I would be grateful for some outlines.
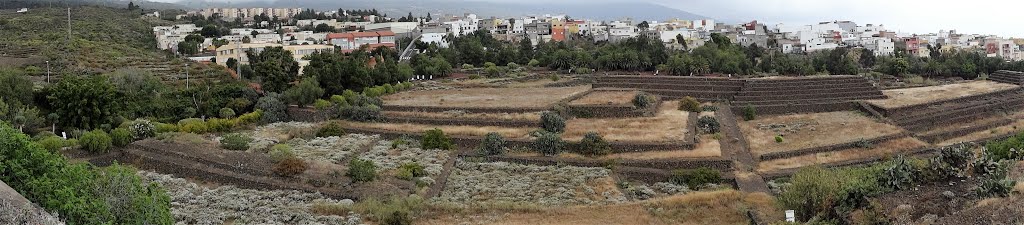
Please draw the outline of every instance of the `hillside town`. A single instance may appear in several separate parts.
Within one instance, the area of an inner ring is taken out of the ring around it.
[[[448,46],[445,36],[459,36],[482,30],[489,32],[495,39],[512,42],[528,39],[535,45],[541,42],[557,42],[567,40],[583,40],[597,42],[614,42],[642,35],[655,37],[673,49],[690,49],[699,47],[711,40],[711,33],[723,34],[733,42],[745,46],[755,45],[791,54],[800,54],[846,47],[867,49],[877,56],[891,56],[898,53],[921,57],[929,57],[932,51],[969,50],[1010,61],[1024,60],[1021,49],[1024,39],[1009,39],[993,35],[961,34],[954,30],[941,30],[936,33],[916,34],[893,31],[880,24],[858,24],[852,21],[830,21],[806,25],[774,24],[768,25],[755,21],[739,24],[728,24],[709,19],[692,20],[670,19],[663,21],[635,21],[629,18],[613,21],[599,21],[573,18],[569,15],[549,15],[514,18],[484,18],[474,14],[413,17],[392,18],[372,13],[356,13],[333,11],[315,11],[298,8],[209,8],[178,15],[179,19],[195,16],[241,22],[245,27],[231,28],[229,34],[203,38],[199,46],[203,51],[196,54],[199,61],[213,61],[225,65],[228,58],[240,58],[243,64],[248,62],[243,55],[246,50],[283,46],[294,54],[295,59],[304,65],[303,57],[311,52],[330,49],[336,49],[347,52],[365,46],[371,49],[381,46],[398,49],[398,40],[411,39],[444,47]],[[153,28],[159,48],[175,52],[188,35],[200,32],[204,28],[189,24],[178,24],[171,26],[158,26]],[[272,17],[272,21],[258,19]],[[257,29],[251,27],[269,27]]]

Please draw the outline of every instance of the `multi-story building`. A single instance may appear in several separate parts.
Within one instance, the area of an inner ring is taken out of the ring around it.
[[[333,51],[335,47],[328,45],[285,45],[270,43],[229,43],[216,49],[216,63],[226,67],[226,62],[230,59],[235,59],[242,65],[250,64],[246,52],[250,52],[257,54],[269,48],[276,47],[281,47],[285,50],[291,53],[293,58],[298,62],[300,67],[299,74],[302,74],[302,68],[310,63],[302,58],[306,56],[318,52]]]
[[[366,45],[370,50],[381,46],[393,48],[396,48],[395,37],[395,33],[388,31],[379,31],[377,32],[360,32],[338,33],[332,33],[327,35],[327,39],[329,43],[337,47],[344,52],[350,52]]]

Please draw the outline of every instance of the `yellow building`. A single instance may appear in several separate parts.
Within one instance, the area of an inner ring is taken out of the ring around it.
[[[282,46],[281,44],[271,43],[236,43],[230,43],[217,48],[216,53],[216,60],[217,64],[225,66],[228,59],[235,58],[242,65],[249,64],[249,60],[246,55],[246,51],[252,51],[255,53],[259,53],[268,48],[275,47],[283,47],[283,49],[290,52],[295,60],[298,62],[300,67],[299,74],[302,74],[302,68],[310,63],[306,60],[302,60],[306,56],[318,52],[334,50],[334,46],[328,45],[288,45]]]

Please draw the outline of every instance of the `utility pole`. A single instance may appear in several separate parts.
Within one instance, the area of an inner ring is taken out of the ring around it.
[[[49,60],[46,60],[47,69],[46,82],[49,83],[50,83],[50,70],[51,72],[50,67]]]
[[[188,72],[189,70],[189,64],[187,63],[185,63],[185,67],[186,83],[186,89],[189,89],[189,76]]]
[[[236,73],[238,74],[238,78],[237,79],[241,80],[242,78],[242,74],[240,68],[242,62],[241,59],[241,41],[237,42],[236,43],[236,50],[235,48],[237,60],[236,61]]]

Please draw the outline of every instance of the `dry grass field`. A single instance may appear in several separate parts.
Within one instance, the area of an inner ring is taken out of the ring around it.
[[[766,172],[824,164],[866,158],[874,156],[887,156],[927,146],[927,143],[911,137],[891,140],[877,144],[869,149],[851,149],[840,151],[828,152],[781,159],[760,162],[758,169],[759,172]]]
[[[628,203],[608,205],[541,208],[512,210],[501,208],[490,209],[484,208],[472,209],[476,212],[437,212],[422,219],[416,224],[538,224],[561,225],[592,224],[680,224],[686,225],[709,224],[750,224],[746,214],[747,209],[756,209],[769,221],[780,221],[783,214],[776,206],[773,197],[763,193],[744,193],[734,190],[721,190],[719,191],[704,191]]]
[[[681,141],[685,133],[688,132],[687,125],[687,120],[688,112],[678,110],[678,101],[672,101],[661,104],[658,113],[652,117],[618,118],[585,118],[568,120],[563,138],[567,140],[580,140],[588,131],[595,131],[603,135],[606,140],[611,141],[643,141],[654,142]]]
[[[770,116],[763,116],[751,121],[740,121],[739,126],[750,146],[751,152],[757,155],[768,153],[789,151],[807,148],[852,142],[862,139],[869,139],[903,132],[901,128],[888,124],[877,122],[870,118],[855,112],[844,111],[838,112]],[[772,129],[759,129],[759,124],[766,126],[774,124],[783,124],[788,126],[781,128],[778,133]],[[775,136],[783,133],[783,142],[776,143]],[[786,131],[798,125],[800,126],[798,130]]]
[[[383,111],[382,114],[386,117],[395,117],[393,116],[404,117],[431,118],[436,119],[464,119],[487,120],[500,120],[523,121],[540,121],[540,113],[474,113],[452,112],[419,112],[397,111]]]
[[[1010,124],[972,133],[966,135],[943,141],[937,144],[939,146],[944,146],[964,142],[968,142],[1015,133],[1022,132],[1021,128],[1024,128],[1024,112],[1019,112],[1007,117],[1014,120],[1014,122]]]
[[[598,91],[594,91],[580,98],[569,103],[571,105],[610,105],[619,106],[623,105],[627,106],[632,105],[632,99],[640,92],[633,90],[600,90]]]
[[[413,133],[421,133],[427,130],[437,128],[443,130],[445,134],[449,135],[472,136],[484,136],[490,132],[496,132],[507,138],[529,138],[529,132],[540,128],[514,128],[504,127],[482,126],[460,126],[438,125],[403,123],[373,123],[346,121],[339,121],[344,127],[361,128],[375,129]]]
[[[921,104],[938,101],[952,99],[967,96],[982,94],[1019,87],[1015,85],[988,81],[972,81],[969,82],[945,85],[913,88],[901,89],[883,90],[883,94],[887,96],[887,99],[868,100],[868,102],[877,106],[885,108],[891,108]]]
[[[582,119],[571,119],[566,122],[566,131],[562,135],[563,139],[569,141],[580,141],[588,131],[598,131],[608,142],[621,141],[656,142],[675,141],[682,141],[684,135],[687,131],[686,126],[687,112],[677,110],[678,103],[670,102],[661,105],[659,113],[653,117],[620,118]],[[448,135],[483,136],[490,132],[497,132],[508,138],[529,138],[529,133],[540,128],[526,127],[517,128],[485,126],[457,126],[402,123],[372,123],[345,121],[340,121],[345,127],[377,129],[417,133],[436,128],[442,129]]]
[[[563,99],[590,89],[590,85],[584,86],[553,88],[476,88],[441,90],[413,91],[399,93],[383,97],[384,105],[409,106],[487,108],[541,108],[550,106]]]
[[[652,151],[638,152],[616,153],[602,156],[590,157],[574,153],[561,153],[556,157],[569,158],[588,158],[600,160],[622,159],[629,160],[667,159],[690,158],[704,158],[721,156],[721,151],[719,141],[708,138],[708,140],[703,140],[692,150],[683,150],[685,149],[666,151]],[[535,152],[515,152],[507,154],[513,156],[542,156],[542,154]]]

